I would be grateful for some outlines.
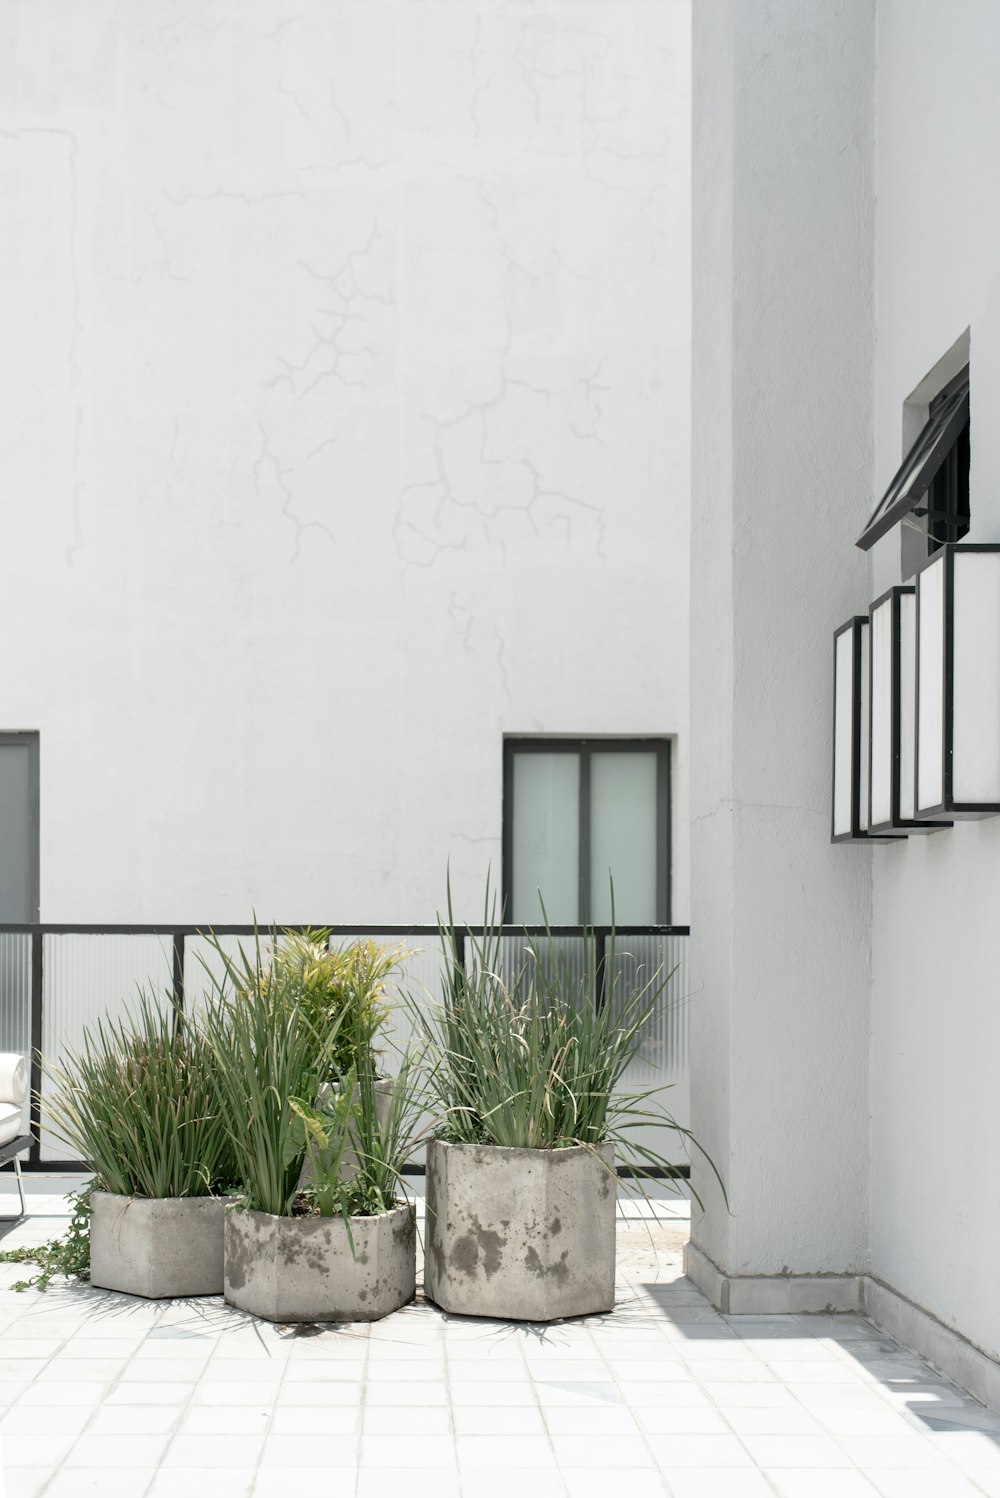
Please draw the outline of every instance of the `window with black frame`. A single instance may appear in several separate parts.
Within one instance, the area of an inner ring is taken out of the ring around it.
[[[945,544],[958,542],[968,534],[970,523],[969,487],[970,457],[970,439],[968,415],[935,475],[927,492],[926,504],[913,512],[916,517],[926,519],[928,556]]]
[[[927,421],[872,514],[856,545],[867,551],[898,522],[919,533],[920,550],[929,555],[947,543],[961,540],[969,531],[970,407],[969,371],[967,366],[929,403]],[[912,567],[904,567],[904,574],[908,574]]]
[[[541,898],[550,925],[607,924],[611,922],[611,882],[614,888],[615,916],[618,925],[668,924],[670,919],[670,740],[654,738],[606,739],[548,739],[508,738],[504,745],[503,871],[505,920],[516,923],[538,923],[542,918]]]

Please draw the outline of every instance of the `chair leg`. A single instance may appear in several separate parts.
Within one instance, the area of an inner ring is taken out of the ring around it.
[[[18,1213],[0,1216],[0,1222],[14,1222],[19,1220],[25,1215],[26,1209],[19,1158],[15,1155],[12,1160],[20,1201],[20,1209]]]

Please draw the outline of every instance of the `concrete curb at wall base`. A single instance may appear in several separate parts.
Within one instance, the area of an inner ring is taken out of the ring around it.
[[[872,1323],[918,1355],[971,1396],[995,1412],[1000,1413],[1000,1363],[932,1315],[874,1277],[867,1275],[727,1276],[700,1248],[690,1242],[684,1250],[684,1273],[723,1315],[763,1315],[855,1312],[866,1316]]]
[[[685,1247],[684,1264],[686,1275],[723,1314],[777,1315],[794,1313],[857,1312],[862,1309],[861,1275],[728,1276],[696,1245],[690,1243]]]

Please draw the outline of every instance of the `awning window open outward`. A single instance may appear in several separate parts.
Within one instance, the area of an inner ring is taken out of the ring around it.
[[[948,520],[948,515],[939,516],[927,499],[935,479],[968,426],[970,413],[968,376],[967,371],[931,408],[928,421],[871,516],[856,545],[866,551],[899,522],[912,514],[932,523],[926,529],[933,531],[936,522]]]

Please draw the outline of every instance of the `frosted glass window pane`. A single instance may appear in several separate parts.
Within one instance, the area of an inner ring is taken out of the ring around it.
[[[853,760],[854,666],[854,629],[846,629],[836,637],[835,649],[834,791],[833,818],[833,835],[846,835],[852,832],[852,805],[854,766]]]
[[[893,748],[892,727],[892,600],[887,600],[871,613],[871,763],[870,818],[872,826],[887,825],[891,822],[891,779]]]
[[[580,762],[576,753],[516,753],[513,762],[513,910],[510,918],[516,922],[535,923],[542,919],[539,890],[551,924],[576,924],[579,919],[579,806]]]
[[[860,786],[859,807],[859,822],[861,831],[867,831],[869,826],[869,767],[870,745],[870,678],[869,625],[867,621],[860,626],[861,640],[861,684],[860,703],[861,747],[859,773]]]
[[[941,806],[944,799],[944,712],[943,687],[945,630],[944,553],[939,560],[930,565],[919,575],[917,612],[919,680],[917,735],[917,807],[919,811]]]
[[[609,924],[611,919],[611,896],[609,870],[614,881],[616,922],[620,924],[654,924],[657,919],[656,901],[657,827],[656,803],[657,759],[655,752],[641,752],[593,753],[591,760],[591,865],[592,919],[595,924]]]
[[[964,553],[960,550],[954,553],[954,596],[953,775],[952,794],[955,802],[994,805],[1000,802],[1000,552]]]
[[[915,708],[916,686],[916,599],[913,593],[903,593],[900,597],[900,681],[898,686],[900,710],[899,778],[900,782],[900,817],[904,820],[913,820],[916,814],[915,801]]]

